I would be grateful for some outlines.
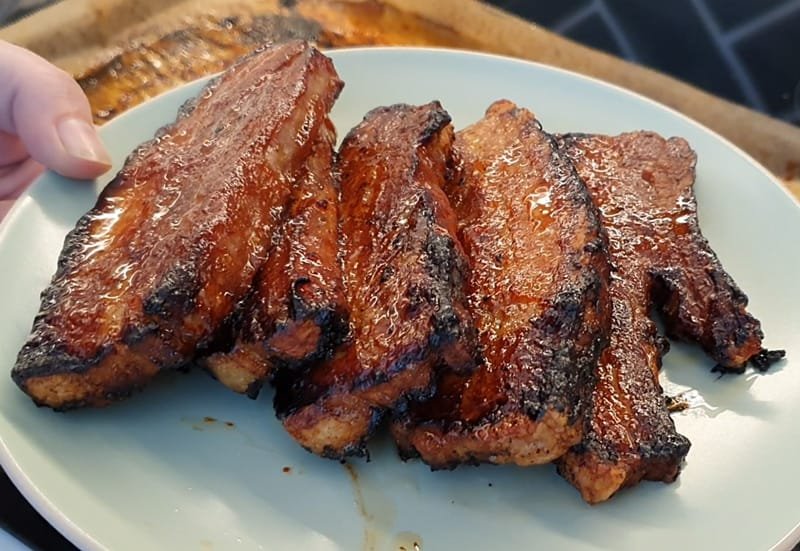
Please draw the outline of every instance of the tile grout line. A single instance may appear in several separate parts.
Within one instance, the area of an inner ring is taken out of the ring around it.
[[[701,21],[715,43],[720,53],[749,104],[761,111],[767,110],[763,99],[739,60],[730,44],[724,40],[722,31],[706,5],[705,0],[690,0]]]
[[[583,7],[564,17],[551,26],[551,30],[559,34],[564,34],[589,18],[596,13],[596,2],[591,2],[591,3]]]
[[[732,45],[780,21],[784,18],[795,14],[795,12],[800,12],[800,0],[791,0],[765,12],[754,18],[738,25],[729,30],[722,33],[722,38],[727,44]]]
[[[616,42],[626,59],[633,61],[638,61],[639,57],[636,53],[624,31],[623,31],[614,15],[612,14],[604,0],[594,0],[597,10],[604,22],[610,30]]]

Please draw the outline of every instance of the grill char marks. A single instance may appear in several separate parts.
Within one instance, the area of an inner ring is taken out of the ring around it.
[[[214,354],[206,360],[206,366],[213,375],[231,389],[254,397],[275,368],[300,369],[309,362],[329,356],[335,346],[341,342],[347,331],[347,317],[338,247],[338,191],[333,172],[335,129],[327,120],[325,126],[302,170],[294,187],[291,200],[280,229],[274,235],[269,256],[256,277],[254,287],[233,320],[235,343],[230,352]]]
[[[737,288],[699,231],[693,187],[696,156],[685,141],[676,137],[668,140],[649,132],[636,132],[613,137],[569,134],[561,139],[561,148],[571,158],[597,204],[609,235],[611,264],[614,268],[610,291],[614,307],[610,345],[602,354],[599,364],[599,380],[593,395],[593,411],[584,440],[560,462],[559,471],[579,489],[586,500],[593,503],[607,499],[621,488],[636,484],[640,479],[674,481],[691,444],[677,432],[669,416],[658,378],[662,355],[668,347],[648,315],[653,304],[661,309],[669,335],[700,343],[712,358],[726,368],[737,370],[762,350],[760,323],[746,312],[747,297]]]
[[[454,370],[470,369],[474,360],[474,336],[464,302],[463,285],[465,258],[456,237],[456,218],[442,189],[452,171],[453,132],[448,114],[436,102],[421,106],[396,105],[373,110],[346,137],[340,149],[341,227],[346,295],[351,314],[351,337],[330,361],[322,361],[300,377],[277,377],[276,406],[288,432],[308,450],[331,458],[364,453],[364,444],[384,411],[409,394],[428,395],[436,366],[443,364]]]
[[[330,60],[305,43],[292,42],[252,55],[209,84],[197,98],[185,104],[175,122],[159,131],[155,139],[137,148],[113,182],[106,187],[94,208],[80,219],[75,229],[68,235],[51,285],[45,290],[31,336],[22,349],[12,373],[15,382],[39,404],[59,409],[88,405],[99,406],[126,395],[152,378],[162,368],[181,367],[207,346],[235,307],[248,291],[266,253],[277,216],[287,201],[291,182],[311,148],[341,87]]]
[[[429,400],[413,404],[393,422],[393,431],[403,456],[419,456],[434,468],[449,468],[461,463],[511,463],[529,465],[552,461],[581,440],[584,413],[597,355],[605,342],[609,324],[607,249],[594,205],[569,161],[557,151],[553,140],[543,131],[532,113],[504,100],[491,105],[484,119],[457,134],[456,149],[463,162],[461,180],[447,188],[459,221],[459,236],[470,260],[471,274],[467,285],[469,306],[478,330],[483,362],[470,376],[441,372],[436,394]]]

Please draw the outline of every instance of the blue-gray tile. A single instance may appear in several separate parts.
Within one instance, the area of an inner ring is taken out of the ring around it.
[[[737,43],[736,50],[760,91],[770,111],[778,114],[800,105],[800,9],[791,16],[783,19],[760,32]]]
[[[721,28],[726,30],[737,26],[747,22],[761,15],[770,10],[786,4],[792,0],[705,0]]]
[[[623,57],[620,47],[611,31],[599,14],[594,14],[571,28],[566,32],[566,36],[576,41],[621,57]]]
[[[606,0],[607,5],[635,50],[641,63],[675,76],[723,97],[742,103],[746,101],[740,86],[731,74],[718,47],[699,18],[690,0],[674,0],[670,2],[644,2],[640,0]]]

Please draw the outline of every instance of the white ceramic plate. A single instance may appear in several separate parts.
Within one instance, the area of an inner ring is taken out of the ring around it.
[[[695,388],[698,406],[676,417],[678,428],[694,442],[684,472],[676,484],[646,483],[592,508],[549,466],[527,469],[488,466],[433,473],[419,463],[402,464],[385,437],[372,444],[372,462],[356,462],[353,470],[308,454],[293,443],[273,416],[269,391],[255,402],[232,393],[202,373],[165,375],[143,393],[107,409],[58,414],[34,407],[5,374],[0,379],[0,459],[16,484],[42,514],[78,546],[95,549],[375,549],[456,549],[751,549],[789,548],[800,535],[800,478],[795,464],[800,453],[800,294],[798,290],[800,209],[770,176],[745,155],[714,134],[670,110],[621,89],[549,67],[495,57],[450,51],[371,49],[331,53],[347,86],[332,115],[341,135],[362,118],[366,110],[385,103],[441,100],[460,128],[478,119],[490,102],[503,96],[535,110],[548,130],[615,133],[637,128],[686,137],[699,154],[696,188],[703,230],[729,271],[750,296],[752,312],[764,322],[767,346],[786,348],[789,359],[766,374],[719,378],[709,372],[713,364],[691,347],[675,346],[663,365],[671,389]],[[93,186],[47,174],[21,200],[0,231],[0,372],[9,372],[39,304],[38,296],[53,272],[64,235],[91,205],[106,179]],[[201,89],[201,81],[173,91],[118,118],[101,129],[118,169],[129,151],[174,117],[180,103]]]

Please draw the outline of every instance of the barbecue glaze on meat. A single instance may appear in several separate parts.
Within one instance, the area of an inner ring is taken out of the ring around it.
[[[434,468],[450,468],[462,463],[512,463],[528,466],[552,461],[580,441],[597,354],[605,342],[609,324],[607,252],[596,209],[570,162],[557,151],[555,141],[544,132],[532,113],[504,100],[491,105],[484,119],[457,134],[456,149],[463,162],[461,179],[447,189],[459,220],[459,236],[469,257],[468,304],[478,329],[483,362],[471,376],[442,372],[436,394],[429,400],[413,404],[392,425],[402,456],[419,456]]]
[[[207,345],[238,302],[245,296],[267,252],[271,234],[288,199],[291,184],[315,142],[341,86],[330,60],[305,43],[292,42],[252,55],[208,85],[196,99],[185,104],[175,122],[159,131],[155,139],[137,148],[113,182],[106,187],[94,208],[80,219],[75,229],[67,236],[55,276],[43,295],[41,310],[35,319],[32,334],[20,353],[11,376],[38,404],[60,409],[104,405],[147,383],[160,369],[182,367]]]
[[[230,352],[214,354],[206,360],[206,367],[214,376],[231,389],[255,397],[274,367],[298,369],[311,360],[327,357],[347,333],[347,317],[338,252],[338,192],[333,173],[335,131],[331,124],[326,124],[293,189],[291,201],[281,227],[275,234],[269,255],[255,279],[253,290],[243,303],[234,320],[235,344]]]
[[[559,471],[578,488],[586,501],[594,503],[606,500],[618,490],[644,479],[669,482],[675,479],[691,444],[675,430],[658,380],[661,358],[668,348],[667,340],[659,336],[649,314],[653,304],[661,308],[668,335],[699,343],[720,366],[736,371],[762,350],[760,323],[746,312],[747,299],[724,270],[699,229],[693,187],[696,155],[682,138],[665,139],[651,132],[635,132],[616,136],[567,135],[561,139],[561,148],[572,160],[598,206],[608,234],[612,273],[610,291],[613,307],[612,327],[609,346],[602,353],[598,367],[598,382],[593,394],[593,410],[584,440],[559,462]]]
[[[471,368],[474,360],[474,335],[464,303],[463,288],[465,257],[456,237],[456,218],[442,189],[452,170],[453,132],[448,114],[436,102],[418,107],[399,105],[372,110],[346,137],[340,149],[341,226],[346,296],[351,315],[350,338],[329,361],[323,361],[299,376],[276,378],[276,406],[286,429],[302,445],[316,454],[334,458],[364,453],[364,445],[384,411],[406,395],[429,395],[435,368],[440,364],[459,371]]]

